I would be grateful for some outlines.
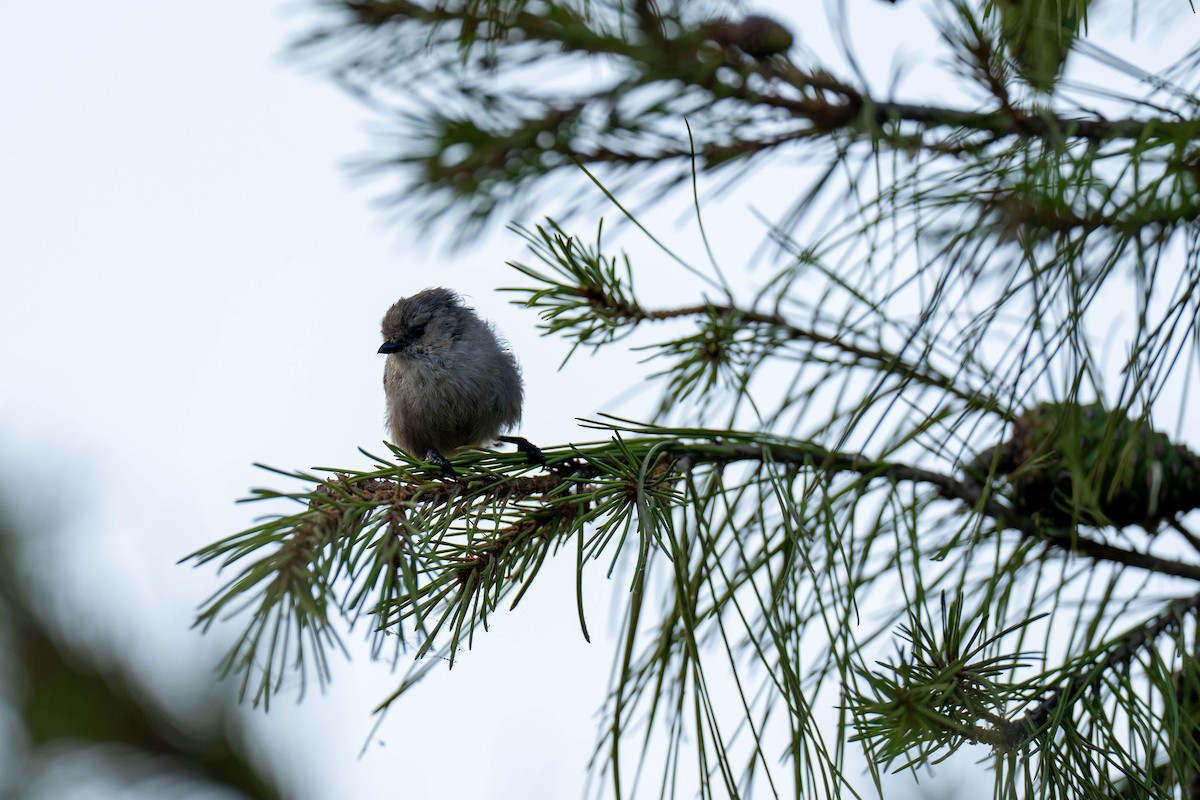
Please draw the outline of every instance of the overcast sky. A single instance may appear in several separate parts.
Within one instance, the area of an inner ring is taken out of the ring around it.
[[[637,417],[650,398],[636,393],[639,355],[619,350],[556,370],[566,348],[537,334],[536,319],[493,290],[515,280],[503,264],[523,251],[499,219],[488,239],[460,253],[438,250],[371,205],[377,191],[350,181],[344,163],[369,147],[369,114],[322,78],[283,55],[306,4],[122,0],[67,3],[0,5],[0,266],[4,285],[0,332],[0,463],[16,493],[48,503],[47,523],[64,528],[71,546],[55,564],[65,595],[84,599],[81,627],[110,632],[168,695],[186,690],[196,660],[216,661],[215,643],[188,629],[196,606],[219,585],[214,571],[175,564],[185,554],[249,525],[260,510],[233,502],[254,486],[281,484],[251,462],[290,468],[368,465],[356,448],[379,449],[383,427],[378,321],[391,301],[431,284],[457,288],[505,333],[522,359],[528,388],[525,435],[544,444],[589,439],[573,420],[605,411]],[[606,631],[613,587],[596,570],[591,586],[594,644],[585,644],[576,624],[572,563],[550,565],[517,613],[492,616],[492,630],[448,674],[442,669],[396,707],[360,760],[374,721],[370,711],[399,677],[366,659],[359,632],[351,633],[352,663],[334,659],[334,686],[323,696],[311,691],[299,707],[287,692],[252,727],[298,797],[553,798],[579,796],[613,652]],[[933,47],[917,0],[897,5],[861,0],[868,68],[884,82],[893,58]],[[750,206],[772,203],[758,185],[713,226],[721,254],[744,261],[747,229],[759,241]],[[829,33],[791,18],[806,45],[830,53]],[[680,276],[667,267],[646,278],[650,291],[667,291]],[[700,252],[697,237],[682,231],[674,242],[686,252]]]

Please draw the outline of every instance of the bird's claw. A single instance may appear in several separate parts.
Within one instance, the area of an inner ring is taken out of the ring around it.
[[[498,436],[498,440],[508,443],[513,444],[524,454],[530,464],[546,465],[547,461],[541,450],[536,446],[523,437],[507,436]]]
[[[440,468],[448,477],[457,477],[457,473],[448,459],[435,449],[430,448],[425,455],[425,460]]]

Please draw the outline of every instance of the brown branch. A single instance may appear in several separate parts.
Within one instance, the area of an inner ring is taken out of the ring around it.
[[[771,461],[826,471],[856,473],[868,481],[876,478],[930,484],[945,499],[957,501],[995,520],[998,528],[1014,530],[1049,546],[1094,560],[1200,582],[1200,565],[1163,558],[1139,551],[1121,548],[1087,537],[1078,531],[1048,527],[1038,520],[1009,508],[983,487],[943,474],[897,462],[875,460],[859,454],[831,451],[805,443],[752,444],[744,442],[725,442],[715,437],[707,441],[677,441],[663,444],[658,451],[684,459],[689,466],[706,463],[718,465],[740,461]],[[569,479],[576,482],[599,477],[604,473],[600,467],[571,457],[556,459],[547,452],[551,474],[519,478],[462,476],[458,480],[412,484],[392,483],[389,497],[388,481],[371,480],[371,492],[375,502],[383,503],[423,498],[435,502],[444,502],[468,489],[486,490],[490,482],[510,496],[544,496]]]
[[[1167,198],[1149,198],[1150,202],[1145,207],[1117,209],[1111,212],[1089,209],[1080,212],[1060,204],[1022,195],[1012,189],[977,193],[975,199],[983,208],[995,214],[1002,225],[1000,241],[1016,241],[1022,232],[1029,231],[1048,234],[1065,233],[1077,230],[1086,234],[1103,228],[1131,235],[1152,226],[1174,227],[1200,218],[1200,204],[1186,192]]]
[[[718,442],[711,445],[688,445],[680,449],[694,455],[696,447],[703,453],[708,446],[712,460],[721,460],[715,456],[722,450],[735,454],[738,459],[764,460],[767,453],[772,461],[812,466],[821,469],[855,472],[868,478],[885,477],[894,480],[927,483],[935,487],[943,498],[959,501],[994,519],[1000,527],[1014,530],[1054,547],[1098,561],[1106,561],[1158,573],[1200,581],[1200,565],[1157,557],[1146,553],[1120,548],[1084,536],[1077,532],[1051,528],[1002,504],[982,487],[942,474],[896,462],[876,461],[860,455],[828,451],[822,456],[809,449],[773,445],[723,444]]]
[[[1005,416],[993,401],[979,394],[959,388],[952,378],[928,367],[921,367],[905,362],[899,354],[880,349],[865,347],[848,342],[839,337],[823,334],[796,325],[780,315],[748,310],[725,304],[706,304],[669,309],[647,310],[635,304],[629,303],[617,306],[609,305],[606,310],[610,313],[614,311],[635,324],[641,321],[657,321],[689,316],[709,315],[732,318],[738,321],[774,327],[782,331],[790,338],[829,346],[852,357],[879,365],[889,372],[931,387],[940,389],[964,401],[973,409],[991,411]]]
[[[1028,118],[1024,111],[1014,106],[1002,70],[1003,58],[998,56],[992,47],[992,42],[985,37],[980,37],[971,42],[967,49],[976,60],[977,72],[985,86],[998,103],[1000,110],[1011,118],[1016,125],[1023,125]]]
[[[1081,665],[1067,685],[1053,690],[1021,719],[1011,724],[1013,732],[1021,738],[1011,743],[1015,746],[1020,746],[1032,740],[1049,720],[1066,704],[1070,704],[1094,686],[1105,680],[1107,672],[1112,668],[1129,663],[1135,655],[1163,634],[1177,629],[1185,617],[1200,610],[1200,594],[1173,600],[1160,614],[1118,638],[1118,644],[1087,668]]]
[[[813,122],[820,131],[846,130],[874,138],[879,135],[879,127],[898,122],[912,123],[928,130],[947,127],[978,131],[999,139],[1011,136],[1052,140],[1073,139],[1101,142],[1117,139],[1150,142],[1176,143],[1200,138],[1200,119],[1069,118],[1041,108],[1034,115],[1011,106],[985,111],[879,100],[822,70],[808,71],[789,63],[756,62],[736,66],[743,75],[753,73],[801,92],[799,98],[752,91],[745,80],[738,86],[720,83],[720,94],[754,104],[769,105]],[[498,27],[497,39],[506,39],[508,30],[521,32],[512,43],[538,42],[560,46],[563,52],[621,56],[650,68],[649,79],[657,82],[677,80],[710,92],[716,88],[714,65],[698,59],[705,48],[700,37],[691,31],[674,40],[651,35],[643,12],[636,19],[648,41],[632,43],[623,36],[594,31],[586,19],[561,6],[551,15],[517,11],[492,20]],[[450,22],[474,27],[480,20],[477,10],[427,6],[404,0],[343,0],[343,4],[365,27],[377,27],[395,20],[433,26]],[[831,102],[823,95],[833,95],[839,101]],[[869,121],[871,129],[866,130],[862,122]]]
[[[866,482],[879,478],[933,485],[940,497],[956,501],[994,519],[999,527],[1013,530],[1067,552],[1138,569],[1200,581],[1200,566],[1115,547],[1071,531],[1055,530],[1000,503],[985,487],[926,469],[854,453],[830,451],[811,444],[727,442],[717,436],[697,442],[647,437],[640,442],[656,441],[654,451],[671,456],[661,470],[684,470],[703,463],[718,467],[738,461],[774,462],[820,471],[856,473]],[[448,503],[469,493],[495,491],[511,497],[547,496],[568,480],[576,484],[605,475],[602,465],[577,457],[579,451],[573,448],[561,457],[549,452],[549,474],[514,478],[492,474],[477,476],[466,474],[452,480],[400,482],[374,478],[357,481],[346,475],[322,484],[314,493],[314,511],[321,515],[362,514],[362,503],[392,504],[422,499]],[[1066,685],[1050,690],[1025,716],[1011,722],[990,714],[983,715],[992,726],[971,726],[968,737],[1007,753],[1025,746],[1041,733],[1053,716],[1104,680],[1111,669],[1124,665],[1163,634],[1176,629],[1185,617],[1200,610],[1199,593],[1172,601],[1160,614],[1117,639],[1117,644],[1087,665],[1080,665]],[[549,539],[580,518],[583,509],[572,503],[537,510],[481,541],[452,568],[462,602],[483,583],[479,579],[523,544]],[[338,501],[348,502],[352,505],[339,509]],[[304,532],[298,527],[295,534],[304,540]]]

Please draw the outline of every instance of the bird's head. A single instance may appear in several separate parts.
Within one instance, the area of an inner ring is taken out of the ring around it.
[[[378,353],[400,355],[435,354],[446,351],[454,342],[461,330],[466,316],[470,315],[470,310],[464,307],[458,294],[446,288],[432,288],[399,300],[388,309],[382,321],[383,344],[378,349]]]

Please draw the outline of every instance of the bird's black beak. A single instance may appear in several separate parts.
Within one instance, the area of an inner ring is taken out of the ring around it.
[[[381,354],[388,354],[398,352],[404,347],[405,343],[403,341],[392,340],[388,341],[385,341],[379,348],[377,352]]]

